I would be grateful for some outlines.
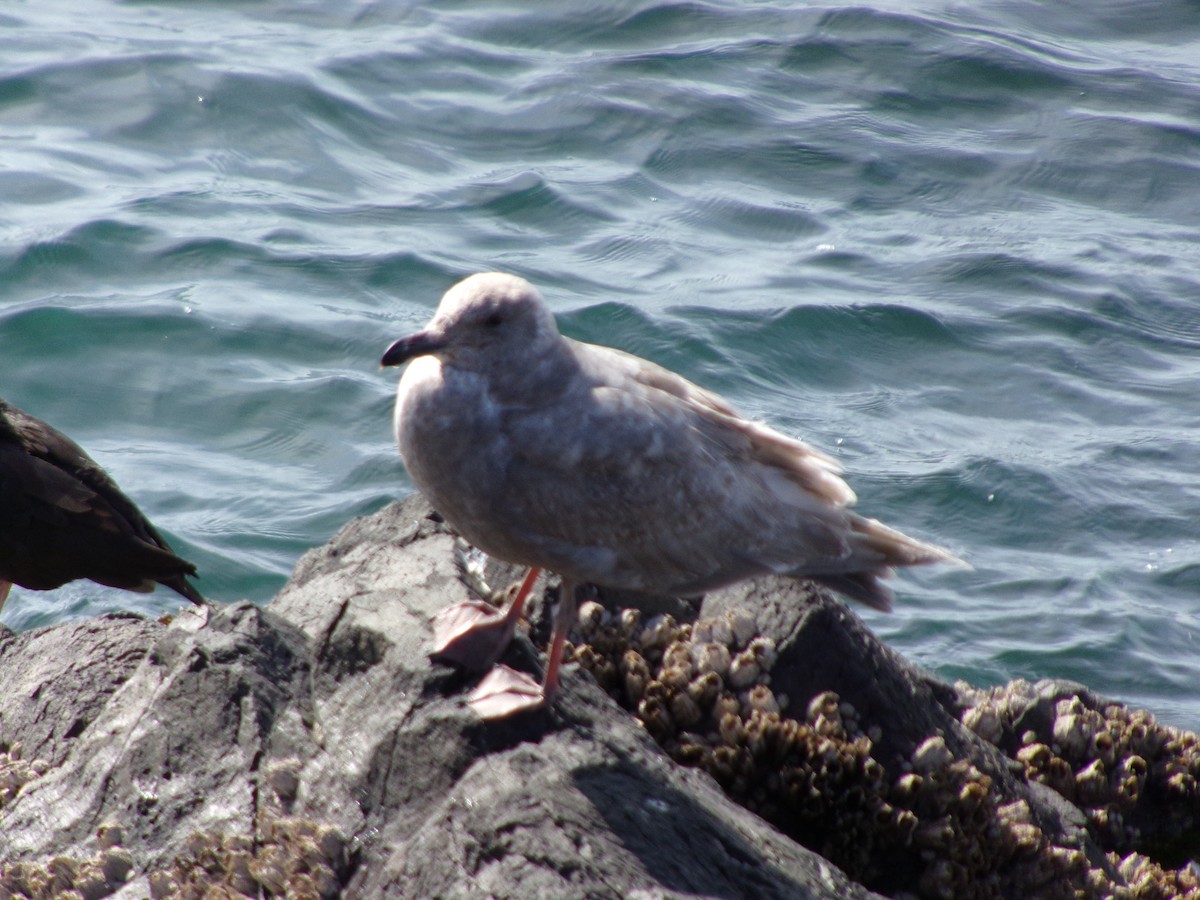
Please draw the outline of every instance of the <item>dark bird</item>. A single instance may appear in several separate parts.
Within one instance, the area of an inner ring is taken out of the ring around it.
[[[0,399],[0,610],[13,584],[32,590],[50,590],[77,579],[89,579],[100,584],[140,592],[152,592],[156,583],[165,585],[198,605],[207,601],[184,577],[197,575],[195,566],[175,555],[165,540],[105,471],[83,449],[57,429]]]

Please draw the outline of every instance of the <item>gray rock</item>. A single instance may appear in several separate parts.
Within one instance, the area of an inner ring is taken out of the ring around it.
[[[840,871],[729,800],[708,776],[672,764],[635,720],[617,707],[585,676],[570,677],[554,711],[496,724],[481,724],[462,702],[463,676],[426,659],[430,616],[467,593],[454,566],[452,534],[415,498],[351,523],[327,545],[305,555],[288,585],[265,611],[244,603],[216,611],[186,610],[168,624],[119,615],[0,638],[0,751],[42,759],[49,765],[0,807],[0,887],[38,877],[54,857],[124,871],[116,852],[133,858],[132,881],[107,886],[125,896],[167,895],[208,879],[291,896],[420,897],[697,897],[871,897]],[[533,668],[533,648],[522,638],[506,659]],[[119,824],[120,847],[105,849],[97,833]]]
[[[804,700],[830,690],[851,707],[860,722],[874,733],[872,756],[893,774],[913,768],[930,780],[917,756],[921,747],[934,738],[946,758],[932,763],[937,778],[957,787],[965,783],[950,766],[968,763],[989,779],[988,798],[992,807],[1022,802],[1028,805],[1032,823],[1039,827],[1049,843],[1083,852],[1090,866],[1114,878],[1115,873],[1103,850],[1088,833],[1082,812],[1056,792],[1023,776],[1022,769],[997,746],[977,736],[959,721],[962,710],[958,689],[916,666],[877,639],[854,612],[822,590],[782,578],[767,578],[735,586],[705,597],[700,616],[716,617],[730,610],[752,610],[761,632],[774,640],[778,658],[770,674],[773,692]],[[906,849],[882,866],[899,872],[912,856]],[[1007,868],[1045,866],[1044,860],[1031,855]],[[1027,894],[1029,881],[1018,881],[1010,890],[1020,887]],[[983,834],[993,827],[988,819],[981,820]],[[968,833],[962,843],[982,840]],[[1051,706],[1061,695],[1056,694],[1046,700]],[[992,872],[986,862],[979,870]]]
[[[808,735],[788,758],[756,757],[745,731],[735,757],[709,752],[723,736],[706,725],[658,744],[579,667],[571,664],[552,709],[484,724],[463,703],[469,678],[426,657],[433,614],[468,596],[451,531],[416,497],[354,522],[299,562],[291,580],[265,610],[243,603],[219,609],[186,608],[170,622],[119,614],[18,634],[0,628],[0,896],[200,897],[217,883],[233,894],[298,897],[877,897],[844,872],[884,893],[930,896],[1060,896],[1078,890],[1104,896],[1134,878],[1158,882],[1166,896],[1195,880],[1191,869],[1165,869],[1139,855],[1116,815],[1100,830],[1103,809],[1080,809],[1057,785],[1083,771],[1087,760],[1057,761],[1035,779],[1013,756],[1058,752],[1021,736],[1049,743],[1061,707],[1123,729],[1123,753],[1143,755],[1143,799],[1129,794],[1130,772],[1107,785],[1113,810],[1133,809],[1140,823],[1161,819],[1168,835],[1193,828],[1200,745],[1193,738],[1063,681],[975,691],[940,681],[880,643],[853,612],[824,593],[789,579],[765,579],[710,594],[698,612],[707,618],[746,609],[771,645],[770,688]],[[519,635],[504,662],[533,672],[539,665],[531,641]],[[968,707],[994,717],[991,744],[958,721]],[[490,564],[481,577],[501,589],[517,573]],[[809,760],[841,773],[829,780],[805,782]],[[675,758],[717,760],[712,773],[675,764]],[[694,617],[696,604],[673,601],[672,616]],[[788,790],[812,803],[788,807]],[[737,804],[739,798],[780,827]]]

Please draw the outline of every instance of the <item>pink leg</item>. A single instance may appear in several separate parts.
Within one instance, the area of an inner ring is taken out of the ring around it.
[[[0,611],[2,611],[12,586],[11,582],[0,580]]]
[[[543,686],[543,691],[546,703],[551,702],[557,693],[560,683],[560,671],[565,642],[577,616],[577,608],[575,594],[575,584],[572,580],[562,579],[560,602],[556,612],[552,639]]]
[[[555,615],[552,638],[544,681],[540,687],[530,676],[503,665],[497,666],[485,676],[468,697],[468,703],[482,719],[489,720],[504,718],[518,712],[539,708],[553,701],[559,687],[559,676],[566,638],[576,617],[575,582],[564,578],[560,590],[560,601]]]
[[[523,612],[526,600],[540,572],[539,568],[530,568],[512,602],[501,613],[485,601],[469,600],[452,606],[442,611],[433,620],[434,647],[431,655],[459,665],[471,671],[483,671],[491,667],[508,646]]]

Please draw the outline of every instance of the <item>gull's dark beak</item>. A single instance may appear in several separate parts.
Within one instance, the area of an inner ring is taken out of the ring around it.
[[[427,332],[419,332],[394,342],[386,351],[381,360],[381,366],[395,366],[400,365],[414,358],[435,353],[446,346],[444,341],[431,335]]]

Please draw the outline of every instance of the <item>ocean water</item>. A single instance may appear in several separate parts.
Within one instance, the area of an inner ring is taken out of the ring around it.
[[[1200,327],[1200,6],[1183,0],[817,5],[726,2],[72,2],[5,4],[0,25],[0,394],[82,442],[201,571],[200,588],[215,599],[268,601],[301,555],[348,521],[412,490],[389,438],[394,371],[377,368],[384,347],[422,325],[448,285],[474,270],[512,270],[538,283],[568,334],[653,358],[842,459],[863,512],[954,549],[974,567],[901,573],[894,614],[862,613],[891,646],[944,676],[983,685],[1018,677],[1070,677],[1185,727],[1200,728],[1200,543],[1197,539]],[[119,608],[158,614],[178,607],[170,591],[140,596],[78,583],[50,593],[15,591],[2,620],[19,630]]]

